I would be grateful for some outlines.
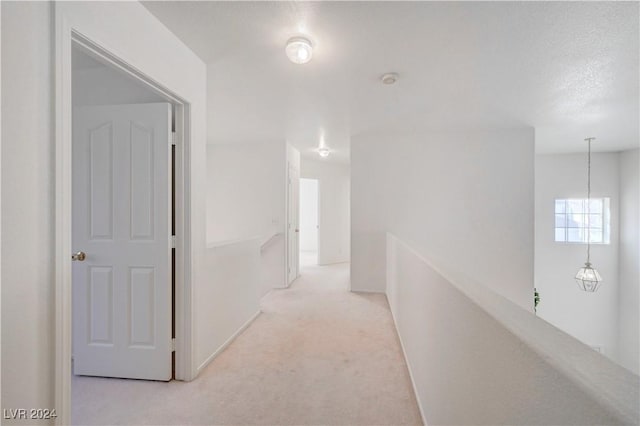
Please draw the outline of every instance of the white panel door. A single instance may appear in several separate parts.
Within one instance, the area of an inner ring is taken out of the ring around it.
[[[167,102],[154,104],[118,105],[74,108],[73,121],[73,232],[72,239],[74,252],[85,252],[85,261],[73,261],[73,338],[74,374],[170,381],[172,375],[171,354],[171,198],[170,194],[171,106]]]
[[[300,184],[299,171],[289,164],[288,173],[288,254],[287,258],[288,268],[288,283],[293,282],[299,275],[299,200]]]

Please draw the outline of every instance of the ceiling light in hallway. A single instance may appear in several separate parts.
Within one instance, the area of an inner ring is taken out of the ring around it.
[[[383,84],[387,85],[391,85],[396,83],[399,77],[397,73],[386,73],[381,76],[381,80]]]
[[[306,38],[302,37],[294,37],[289,39],[286,45],[286,53],[289,59],[293,62],[297,64],[304,64],[310,61],[312,57],[312,53],[313,47],[311,41]]]
[[[318,150],[317,151],[320,156],[324,158],[328,157],[330,153],[331,152],[329,148],[323,146],[323,147],[318,148]]]

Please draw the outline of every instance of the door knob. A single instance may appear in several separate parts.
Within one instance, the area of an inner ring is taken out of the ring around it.
[[[72,261],[83,261],[86,259],[86,255],[84,252],[80,251],[72,255]]]

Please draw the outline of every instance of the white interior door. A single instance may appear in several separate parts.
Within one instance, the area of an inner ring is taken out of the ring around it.
[[[172,375],[171,354],[171,198],[170,194],[171,128],[171,106],[167,103],[101,106],[75,108],[73,119],[73,251],[86,253],[85,260],[73,262],[73,332],[74,374],[156,380],[170,380]]]
[[[290,165],[288,169],[288,240],[288,282],[289,284],[299,276],[299,198],[300,186],[299,171]]]

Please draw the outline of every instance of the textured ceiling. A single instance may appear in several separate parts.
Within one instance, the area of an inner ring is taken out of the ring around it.
[[[537,152],[572,152],[585,150],[584,137],[597,136],[594,150],[611,151],[631,148],[639,145],[639,2],[144,2],[145,6],[208,64],[209,143],[222,143],[288,140],[308,156],[322,137],[335,152],[334,160],[348,161],[350,136],[366,131],[401,129],[507,127],[534,126]],[[290,64],[283,51],[287,38],[306,33],[316,44],[313,61],[305,65]],[[379,82],[380,75],[393,70],[401,75],[398,84],[386,87]]]

